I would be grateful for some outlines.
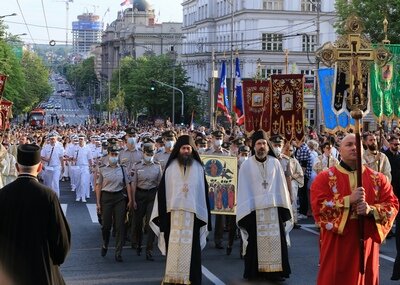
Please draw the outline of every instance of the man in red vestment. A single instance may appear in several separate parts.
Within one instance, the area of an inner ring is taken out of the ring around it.
[[[364,166],[362,172],[362,187],[356,187],[357,176],[356,169],[357,152],[355,134],[349,134],[342,141],[339,149],[342,160],[340,164],[320,173],[316,178],[311,187],[311,204],[315,220],[320,227],[320,265],[317,284],[322,285],[350,284],[355,285],[379,285],[379,247],[391,228],[399,208],[399,203],[387,178],[382,174]],[[365,274],[360,274],[358,220],[358,215],[364,215],[364,262]]]

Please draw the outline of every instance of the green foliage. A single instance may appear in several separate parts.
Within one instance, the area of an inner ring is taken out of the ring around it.
[[[388,28],[388,38],[391,42],[393,44],[399,43],[398,36],[400,33],[400,23],[398,20],[400,17],[400,0],[354,0],[350,1],[344,0],[337,0],[335,5],[338,16],[338,23],[336,27],[339,33],[343,33],[343,26],[342,24],[347,17],[352,14],[358,15],[363,19],[365,27],[365,33],[368,34],[372,42],[375,43],[381,42],[384,38],[383,20],[386,17],[389,23]]]
[[[75,90],[77,96],[81,97],[85,96],[87,97],[93,95],[93,90],[99,83],[95,73],[94,66],[94,56],[84,60],[80,63],[75,65],[66,65],[66,77],[70,84],[74,86]]]

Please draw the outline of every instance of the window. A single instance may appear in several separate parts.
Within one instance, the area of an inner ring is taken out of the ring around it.
[[[317,1],[320,1],[318,0],[302,0],[301,3],[301,11],[312,12],[316,12],[317,10]]]
[[[263,9],[266,10],[283,10],[283,0],[264,0],[263,3]]]
[[[300,73],[305,75],[314,76],[314,70],[310,69],[303,69],[299,71],[301,72]]]
[[[282,51],[282,34],[269,34],[263,33],[262,36],[262,50],[271,51]]]
[[[302,51],[305,52],[314,52],[316,49],[316,44],[317,46],[316,39],[316,35],[302,35]]]
[[[311,126],[315,125],[315,110],[313,109],[306,109],[306,119],[309,126]]]
[[[267,78],[271,76],[273,74],[282,74],[282,69],[268,69],[262,68],[261,71],[261,78]]]

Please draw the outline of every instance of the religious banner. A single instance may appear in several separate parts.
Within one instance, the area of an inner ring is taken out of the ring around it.
[[[400,85],[398,81],[399,79],[400,57],[400,45],[384,45],[392,54],[392,59],[384,65],[382,67],[377,64],[372,65],[371,70],[371,100],[373,113],[378,120],[386,119],[384,120],[400,119]]]
[[[237,180],[237,158],[229,156],[221,156],[201,155],[201,159],[204,165],[206,177],[209,187],[209,197],[211,213],[214,214],[221,214],[236,215],[236,202]]]
[[[6,81],[7,79],[7,75],[1,74],[0,75],[0,97],[2,96],[5,86]]]
[[[0,101],[0,129],[3,130],[9,128],[9,119],[12,118],[12,108],[13,102],[10,101],[3,98]]]
[[[257,130],[262,129],[267,132],[269,132],[271,123],[270,122],[271,102],[270,97],[270,80],[258,80],[246,79],[242,81],[243,95],[245,130],[248,134],[250,134]]]
[[[318,70],[318,79],[319,93],[321,100],[322,109],[322,113],[324,120],[324,124],[326,131],[330,133],[334,133],[340,130],[347,130],[350,125],[354,125],[354,119],[351,119],[347,113],[343,111],[338,115],[334,112],[332,104],[333,90],[335,79],[334,81],[335,72],[334,68],[324,68]]]
[[[272,107],[271,116],[271,136],[281,134],[289,141],[295,140],[299,142],[303,140],[304,136],[304,126],[303,103],[304,81],[304,74],[293,74],[281,75],[276,74],[271,76],[271,103]]]

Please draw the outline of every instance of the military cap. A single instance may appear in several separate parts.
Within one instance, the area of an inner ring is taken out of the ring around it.
[[[175,138],[176,140],[176,136],[177,136],[175,132],[172,130],[168,130],[162,133],[162,137],[167,138]]]
[[[164,143],[163,138],[161,137],[157,137],[159,138],[156,138],[155,142],[158,143]]]
[[[232,143],[238,146],[244,145],[245,141],[245,139],[240,137],[238,138],[236,138],[232,140]]]
[[[110,144],[107,149],[108,152],[117,153],[120,151],[120,147],[118,145],[114,144]]]
[[[280,135],[274,135],[270,138],[270,142],[274,144],[280,144],[284,142],[284,138]]]
[[[39,146],[32,144],[22,144],[18,146],[17,151],[17,163],[24,166],[32,166],[37,164],[41,162],[40,148]]]
[[[207,144],[207,140],[204,138],[198,138],[197,140],[196,138],[195,144],[198,145],[205,145]]]
[[[119,132],[117,135],[117,138],[122,139],[126,134],[126,132],[122,131],[123,132]]]
[[[223,142],[221,147],[227,150],[229,150],[229,149],[231,145],[231,143],[229,142]]]
[[[53,131],[48,134],[48,138],[56,137],[56,139],[59,135],[57,132]]]
[[[71,140],[76,141],[78,141],[78,136],[77,135],[73,135],[71,138]]]
[[[139,131],[134,127],[129,127],[125,129],[125,133],[129,135],[133,135],[137,133]]]
[[[103,140],[102,142],[102,146],[103,148],[108,146],[108,144],[107,140]]]
[[[205,135],[204,134],[200,132],[196,132],[195,135],[196,140],[200,138],[205,138]]]
[[[250,152],[250,148],[248,146],[242,145],[244,146],[240,146],[239,149],[239,153],[248,153]]]
[[[81,133],[77,136],[80,138],[86,138],[86,135],[82,133]]]
[[[153,143],[149,143],[151,144],[145,144],[143,147],[143,152],[149,154],[154,154],[156,150],[156,149]]]
[[[148,137],[144,137],[142,140],[142,142],[144,145],[149,144],[154,144],[155,142],[152,138]]]
[[[116,144],[118,141],[119,140],[115,137],[113,137],[108,139],[107,138],[107,142],[111,145],[116,145]]]
[[[224,133],[223,132],[219,130],[216,130],[212,132],[211,135],[217,138],[217,137],[220,138],[218,137],[223,137]]]

